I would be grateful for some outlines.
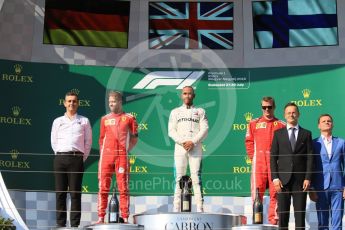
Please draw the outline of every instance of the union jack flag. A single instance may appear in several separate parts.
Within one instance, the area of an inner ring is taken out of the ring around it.
[[[149,2],[149,45],[151,49],[233,49],[233,2]]]

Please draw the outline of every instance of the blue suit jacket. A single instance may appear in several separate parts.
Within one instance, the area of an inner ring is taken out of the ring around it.
[[[330,159],[329,157],[326,148],[322,139],[322,136],[313,140],[314,162],[314,171],[312,181],[312,186],[318,191],[326,189],[343,189],[345,186],[344,170],[345,162],[345,142],[342,138],[332,137],[332,155]]]

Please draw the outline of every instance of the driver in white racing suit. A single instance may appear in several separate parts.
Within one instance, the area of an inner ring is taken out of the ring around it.
[[[208,131],[208,122],[205,110],[201,108],[197,108],[193,106],[193,100],[195,97],[194,89],[190,86],[185,86],[182,90],[181,98],[183,102],[183,105],[173,110],[170,114],[168,128],[169,136],[174,140],[175,144],[174,160],[175,164],[175,179],[174,212],[178,212],[181,211],[180,202],[181,190],[179,186],[179,182],[182,176],[186,175],[188,163],[190,170],[195,200],[197,208],[197,212],[203,212],[203,198],[201,190],[201,172],[202,150],[202,141],[206,138]]]

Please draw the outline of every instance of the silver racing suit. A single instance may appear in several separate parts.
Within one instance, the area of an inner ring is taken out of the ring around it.
[[[179,186],[179,181],[182,176],[186,174],[188,163],[190,170],[197,211],[203,211],[203,197],[201,191],[201,169],[200,167],[202,159],[202,141],[206,138],[208,131],[208,120],[204,109],[191,106],[188,109],[186,105],[183,105],[171,111],[169,119],[168,129],[169,135],[175,142],[174,163],[175,161],[175,183],[174,206],[174,211],[180,211],[180,202],[181,190]],[[191,141],[195,144],[191,151],[186,151],[183,147],[183,143],[187,141]]]

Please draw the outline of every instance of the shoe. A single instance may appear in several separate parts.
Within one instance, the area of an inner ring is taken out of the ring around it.
[[[104,217],[99,217],[97,222],[94,223],[96,224],[104,224]]]
[[[268,220],[269,224],[274,225],[278,225],[278,223],[279,219],[277,218],[273,218]]]
[[[273,225],[278,225],[278,220],[270,220],[269,223]]]
[[[123,223],[127,224],[128,222],[128,218],[121,218],[123,219]]]

